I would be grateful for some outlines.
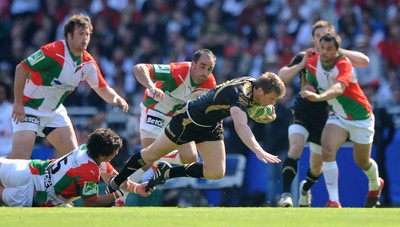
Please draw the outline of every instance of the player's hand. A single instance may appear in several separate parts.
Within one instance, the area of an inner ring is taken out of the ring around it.
[[[149,90],[152,94],[153,97],[158,99],[160,100],[164,98],[165,96],[165,94],[161,89],[154,87],[150,88]]]
[[[309,90],[304,90],[299,93],[302,98],[306,98],[311,101],[314,102],[319,102],[320,100],[320,95],[314,92],[308,91]]]
[[[146,191],[145,188],[148,183],[149,182],[139,183],[141,184],[131,181],[132,180],[127,180],[121,185],[123,188],[125,183],[126,185],[126,191],[133,193],[138,194],[144,197],[146,197],[150,195],[155,189],[156,188],[150,188],[149,191]]]
[[[257,153],[256,154],[257,158],[261,161],[265,163],[280,163],[281,161],[278,156],[276,156],[264,151]]]
[[[127,102],[121,97],[120,96],[116,96],[113,101],[113,104],[121,108],[125,113],[128,112],[129,108],[129,106]]]
[[[23,121],[26,117],[24,110],[24,107],[22,103],[14,103],[13,108],[12,118],[16,124]]]
[[[305,66],[306,66],[306,62],[313,56],[315,55],[315,49],[313,48],[311,48],[307,50],[303,58],[301,63]]]

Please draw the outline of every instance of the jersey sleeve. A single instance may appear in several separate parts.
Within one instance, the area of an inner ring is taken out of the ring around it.
[[[87,81],[91,88],[99,88],[108,86],[108,85],[103,76],[97,63],[93,57],[87,52],[85,50],[83,57],[83,65],[82,67],[83,73],[86,77],[86,81]]]
[[[168,80],[172,78],[171,69],[171,65],[167,64],[147,64],[147,66],[149,70],[151,79],[153,80],[164,81]]]
[[[61,42],[54,42],[41,47],[41,48],[22,61],[21,63],[24,68],[31,72],[35,72],[44,71],[54,65],[58,63],[60,67],[64,64],[62,62],[58,62],[56,59],[55,53],[60,53],[60,55],[64,55],[64,50],[63,46]],[[59,61],[61,61],[60,58]]]
[[[99,168],[96,164],[92,163],[89,163],[85,165],[87,166],[83,166],[79,168],[79,175],[75,175],[80,179],[77,179],[77,187],[79,187],[80,194],[83,200],[87,200],[87,199],[91,200],[97,198],[98,196],[99,190],[98,185],[100,181],[100,172]]]
[[[316,70],[318,58],[318,55],[316,55],[309,59],[306,63],[306,80],[313,85],[315,86],[313,87],[317,87]]]
[[[299,64],[303,59],[305,55],[305,53],[307,52],[303,51],[301,52],[300,52],[292,58],[291,62],[287,65],[289,67]]]
[[[338,61],[336,64],[338,71],[339,69],[338,75],[336,78],[336,80],[342,82],[347,86],[349,86],[350,81],[352,78],[352,65],[350,61],[347,57],[343,56],[338,60]]]

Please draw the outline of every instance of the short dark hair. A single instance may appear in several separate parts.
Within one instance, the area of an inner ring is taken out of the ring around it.
[[[328,42],[332,42],[333,41],[336,48],[336,50],[337,48],[338,50],[341,45],[341,40],[340,36],[335,33],[328,33],[321,37],[320,42],[321,44],[324,41]]]
[[[194,54],[193,60],[196,64],[198,60],[199,60],[202,55],[206,55],[210,58],[216,62],[216,57],[211,50],[207,49],[199,49],[201,50],[197,50]]]
[[[93,30],[93,27],[91,23],[91,19],[89,17],[82,14],[76,14],[72,16],[71,16],[64,26],[64,34],[65,38],[67,38],[67,34],[69,33],[73,34],[74,30],[76,30],[76,28],[83,28],[88,27],[90,31],[91,34]]]
[[[272,92],[275,92],[280,98],[284,96],[286,92],[285,84],[283,82],[277,75],[271,72],[265,72],[259,77],[255,80],[254,85],[256,89],[260,87],[261,87],[265,94]]]
[[[329,33],[334,33],[335,31],[334,25],[331,22],[323,20],[320,20],[315,23],[314,24],[312,28],[312,35],[314,38],[315,32],[315,30],[321,28],[328,28],[329,32],[328,30]]]
[[[101,155],[108,156],[112,155],[115,151],[120,149],[122,147],[123,143],[122,139],[112,130],[110,129],[99,128],[101,129],[97,129],[88,135],[87,145],[87,149],[90,156],[95,159],[99,157]]]

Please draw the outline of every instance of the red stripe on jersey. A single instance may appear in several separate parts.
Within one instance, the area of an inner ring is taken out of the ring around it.
[[[350,81],[352,78],[352,66],[353,65],[349,64],[349,60],[344,56],[343,56],[337,61],[336,66],[339,70],[339,74],[335,80],[343,82],[346,86],[349,86],[350,82]]]
[[[38,86],[42,85],[43,83],[42,77],[40,76],[30,76],[29,80],[33,82],[32,83]],[[37,72],[33,70],[27,65],[26,65],[24,61],[21,61],[21,65],[28,71],[32,73],[37,73]]]
[[[178,87],[183,83],[187,76],[191,76],[188,74],[190,67],[191,63],[189,62],[180,62],[176,63],[170,63],[171,76],[172,74],[176,82],[177,87]],[[183,77],[182,78],[182,79],[178,77],[179,76]]]
[[[114,168],[111,164],[112,163],[106,162],[106,173],[113,173],[115,169]]]
[[[41,48],[42,52],[48,57],[52,58],[53,59],[62,67],[64,64],[64,60],[62,57],[56,56],[58,55],[65,56],[65,47],[63,41],[59,40],[52,43],[50,43],[46,45]]]
[[[316,76],[316,68],[312,67],[310,67],[310,65],[315,66],[317,66],[318,57],[319,55],[317,54],[315,55],[307,61],[307,62],[306,66],[309,71],[310,71],[313,76]]]
[[[30,170],[33,175],[39,175],[39,171],[36,167],[35,169],[32,165],[29,165]]]
[[[107,82],[105,80],[100,70],[100,68],[94,58],[85,50],[83,53],[82,60],[82,65],[87,62],[91,62],[90,61],[96,66],[97,72],[96,72],[98,76],[98,86],[99,88],[108,86]]]
[[[146,64],[146,66],[149,72],[151,80],[155,80],[155,77],[153,67],[152,68],[151,64]]]

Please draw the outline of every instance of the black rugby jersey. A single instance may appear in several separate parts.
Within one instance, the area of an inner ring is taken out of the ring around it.
[[[328,108],[328,104],[326,101],[320,102],[312,102],[307,99],[302,98],[300,95],[296,95],[295,103],[293,109],[295,113],[302,114],[308,114],[313,115],[313,118],[320,118],[320,120],[325,121],[327,116]],[[289,67],[300,63],[307,52],[303,51],[297,54],[291,61],[288,66]],[[301,88],[305,85],[306,81],[306,68],[305,68],[299,72],[300,80],[300,86]],[[321,114],[324,113],[326,114]]]
[[[188,104],[188,116],[196,123],[205,126],[211,126],[216,124],[225,118],[230,116],[230,107],[236,106],[245,112],[247,112],[248,107],[252,106],[254,102],[252,97],[255,78],[247,77],[239,77],[241,78],[234,79],[221,84],[194,100],[191,100]]]

